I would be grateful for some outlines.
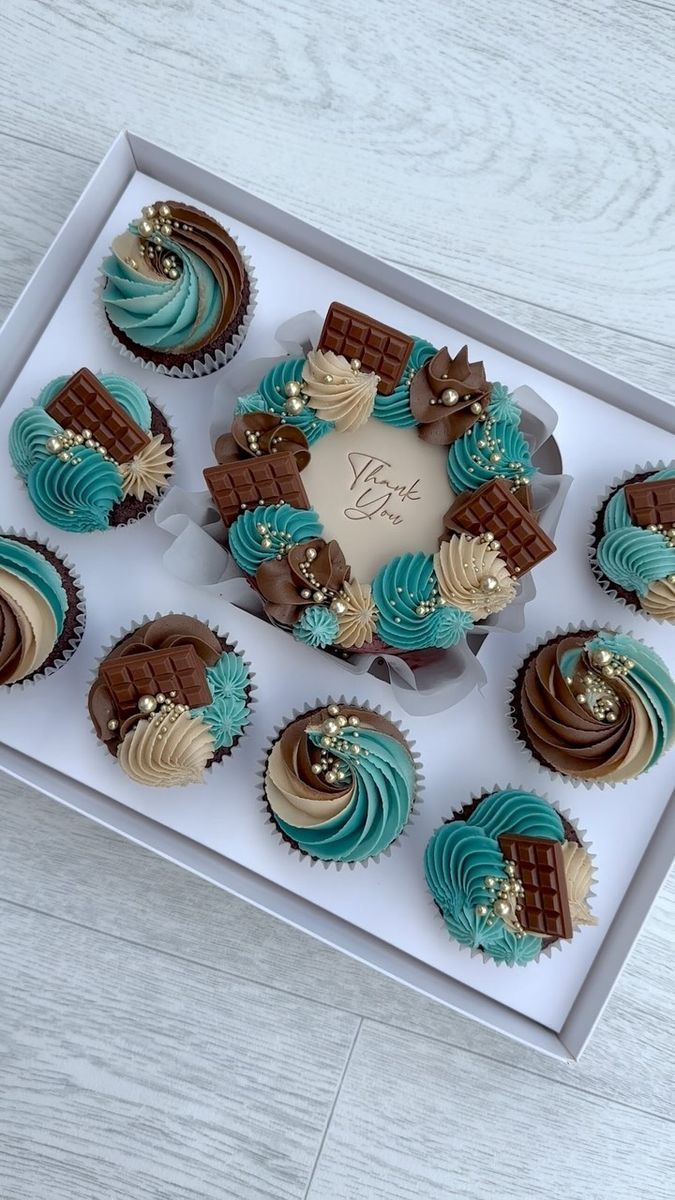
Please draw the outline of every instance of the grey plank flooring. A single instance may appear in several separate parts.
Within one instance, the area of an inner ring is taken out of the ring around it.
[[[572,1069],[548,1060],[434,1005],[18,785],[0,778],[0,1197],[4,1200],[284,1200],[399,1200],[502,1195],[520,1200],[658,1198],[674,1193],[672,1098],[675,1093],[675,879],[658,900],[583,1060]],[[305,218],[665,396],[671,396],[675,362],[675,245],[672,237],[675,5],[671,0],[524,0],[517,6],[435,0],[279,0],[204,0],[198,5],[105,5],[92,0],[12,0],[0,12],[0,313],[6,313],[118,129],[125,125],[211,167]]]

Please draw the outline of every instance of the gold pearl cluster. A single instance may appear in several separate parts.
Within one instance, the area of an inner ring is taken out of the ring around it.
[[[337,615],[342,615],[346,610],[347,606],[345,601],[340,595],[319,582],[313,570],[311,564],[317,559],[317,550],[313,547],[308,547],[304,557],[298,565],[298,569],[306,583],[299,591],[300,597],[304,600],[312,600],[314,604],[322,605],[330,601],[330,609]]]
[[[46,440],[45,447],[48,453],[58,457],[61,462],[77,465],[81,460],[77,453],[78,448],[84,447],[95,450],[105,459],[109,460],[110,456],[104,446],[93,437],[92,431],[85,429],[80,433],[68,429],[57,435],[52,435]]]
[[[656,524],[651,524],[647,527],[650,532],[661,534],[665,540],[668,547],[675,549],[675,526],[665,526],[661,523]],[[675,582],[675,577],[669,575],[668,582]]]
[[[256,530],[259,535],[262,548],[267,549],[271,549],[277,542],[277,558],[281,560],[295,544],[290,534],[286,531],[275,530],[263,522],[256,523]]]
[[[176,691],[170,691],[167,696],[160,692],[155,695],[149,694],[139,697],[137,705],[139,712],[158,725],[157,736],[161,740],[165,735],[168,725],[176,722],[181,713],[188,712],[190,708],[184,704],[175,704]]]
[[[488,548],[493,551],[498,552],[502,549],[501,542],[496,538],[492,532],[485,530],[477,537],[479,542],[487,544]],[[493,592],[498,586],[498,582],[492,577],[488,576],[481,583],[482,588],[486,593]],[[516,574],[520,572],[520,567],[515,565],[510,569]],[[487,580],[494,580],[488,584]]]
[[[359,738],[360,718],[355,715],[346,716],[341,712],[337,704],[331,703],[327,708],[328,716],[321,726],[320,752],[322,757],[319,762],[312,765],[313,774],[322,775],[329,784],[341,782],[348,777],[349,771],[343,767],[330,751],[368,756],[368,750],[359,746],[358,741],[346,739],[342,734],[349,726],[353,740]]]
[[[497,478],[505,469],[516,474],[508,476],[514,489],[528,482],[528,475],[522,463],[518,461],[513,461],[503,464],[503,447],[499,439],[493,432],[495,423],[494,419],[488,413],[482,413],[478,419],[484,426],[481,437],[476,441],[477,448],[488,453],[484,456],[472,453],[471,458],[474,464],[484,468],[486,456],[492,470]],[[474,474],[474,467],[468,467],[469,472]],[[477,411],[473,405],[471,412]]]
[[[173,280],[177,279],[181,272],[181,263],[174,253],[165,249],[163,239],[171,236],[176,230],[190,231],[193,227],[172,218],[170,206],[166,204],[145,206],[142,211],[142,218],[137,222],[138,234],[141,239],[140,252],[156,270]],[[137,266],[133,260],[127,260],[133,266]]]
[[[606,680],[625,676],[636,664],[627,656],[615,654],[605,649],[597,648],[590,651],[588,657],[594,672],[586,672],[582,677],[579,691],[574,694],[577,702],[588,708],[590,714],[599,720],[611,724],[617,721],[619,713],[619,703],[616,695]],[[566,682],[571,686],[576,685],[573,677],[567,677]]]
[[[517,875],[516,867],[513,862],[507,862],[505,868],[505,877],[486,876],[484,880],[484,886],[490,896],[490,904],[477,904],[475,911],[478,917],[487,917],[486,925],[492,926],[496,918],[509,921],[509,927],[517,938],[522,938],[525,932],[520,923],[516,914],[522,909],[523,885]]]

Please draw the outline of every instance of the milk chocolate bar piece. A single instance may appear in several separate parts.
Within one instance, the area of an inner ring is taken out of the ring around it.
[[[329,308],[318,343],[319,349],[332,351],[349,359],[359,359],[364,370],[376,373],[380,379],[377,390],[380,394],[391,395],[400,380],[414,343],[413,338],[362,313],[335,301]]]
[[[284,502],[298,509],[308,509],[310,504],[301,479],[295,455],[291,451],[246,459],[233,461],[204,469],[203,474],[215,504],[224,523],[227,528],[245,509],[253,509],[260,504],[269,505]]]
[[[634,524],[644,528],[650,525],[662,525],[666,528],[675,526],[675,479],[664,479],[651,482],[647,481],[627,484],[624,489],[629,513]]]
[[[46,406],[47,413],[65,429],[70,429],[80,434],[85,430],[91,431],[92,437],[104,447],[112,459],[118,464],[127,463],[151,441],[150,436],[139,427],[94,374],[86,368],[80,368]]]
[[[449,531],[470,533],[473,537],[489,531],[501,546],[501,553],[512,575],[522,576],[555,551],[555,545],[538,523],[535,517],[517,498],[506,481],[500,478],[495,478],[474,491],[461,493],[443,519],[446,527]]]
[[[122,720],[138,711],[138,701],[141,696],[163,694],[167,697],[176,692],[171,698],[175,704],[186,704],[190,709],[212,703],[212,697],[208,686],[204,664],[193,645],[177,645],[170,648],[111,658],[101,663],[100,672],[112,697],[118,717]]]
[[[519,902],[522,906],[517,911],[517,917],[524,930],[545,936],[567,939],[572,938],[573,930],[561,843],[550,839],[504,834],[498,837],[500,847],[507,861],[513,863],[524,890]]]

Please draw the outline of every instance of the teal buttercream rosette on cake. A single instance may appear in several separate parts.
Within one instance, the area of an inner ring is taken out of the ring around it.
[[[449,936],[459,946],[482,954],[484,960],[518,967],[533,962],[552,947],[570,939],[582,925],[597,924],[588,906],[593,884],[593,866],[591,856],[569,818],[560,814],[548,801],[534,793],[512,787],[485,795],[468,805],[434,832],[425,849],[424,868],[426,883]]]

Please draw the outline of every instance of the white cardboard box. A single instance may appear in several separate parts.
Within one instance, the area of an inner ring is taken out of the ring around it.
[[[0,523],[36,529],[66,550],[81,572],[88,599],[88,623],[82,647],[57,675],[29,690],[0,695],[0,768],[135,841],[433,998],[557,1058],[576,1059],[586,1042],[675,855],[675,801],[672,760],[665,758],[645,778],[615,790],[584,789],[545,775],[518,748],[505,720],[505,681],[531,642],[557,626],[599,620],[631,629],[667,657],[673,633],[609,600],[594,583],[585,559],[585,539],[596,498],[615,475],[637,463],[675,457],[675,409],[667,403],[307,225],[196,166],[130,133],[117,138],[0,331]],[[39,521],[7,463],[6,436],[9,422],[49,378],[82,365],[127,373],[160,400],[178,431],[178,485],[199,489],[202,466],[211,461],[208,434],[211,396],[219,375],[193,381],[174,380],[131,365],[114,350],[96,318],[93,294],[98,264],[115,233],[147,202],[175,192],[221,214],[252,254],[260,284],[258,311],[241,355],[273,354],[276,325],[293,313],[341,299],[440,344],[464,336],[488,365],[488,377],[535,387],[560,413],[558,437],[565,469],[577,478],[559,526],[559,553],[539,570],[536,599],[527,609],[524,635],[492,634],[480,649],[489,684],[445,715],[411,720],[397,709],[385,684],[370,677],[357,682],[332,658],[293,644],[286,635],[165,573],[160,561],[167,542],[149,518],[129,529],[81,537],[61,533]],[[442,818],[483,788],[512,783],[541,790],[588,831],[600,878],[593,907],[601,922],[535,965],[518,970],[485,963],[449,942],[424,886],[420,859],[427,839]],[[160,608],[196,612],[232,633],[256,668],[258,691],[254,722],[243,744],[201,787],[159,794],[132,784],[94,742],[84,709],[89,676],[101,646],[122,626]],[[306,700],[355,692],[389,709],[411,729],[424,760],[427,788],[419,817],[407,837],[377,864],[354,870],[324,870],[285,852],[256,802],[260,756],[277,722]],[[115,591],[120,562],[125,564],[123,595]]]

